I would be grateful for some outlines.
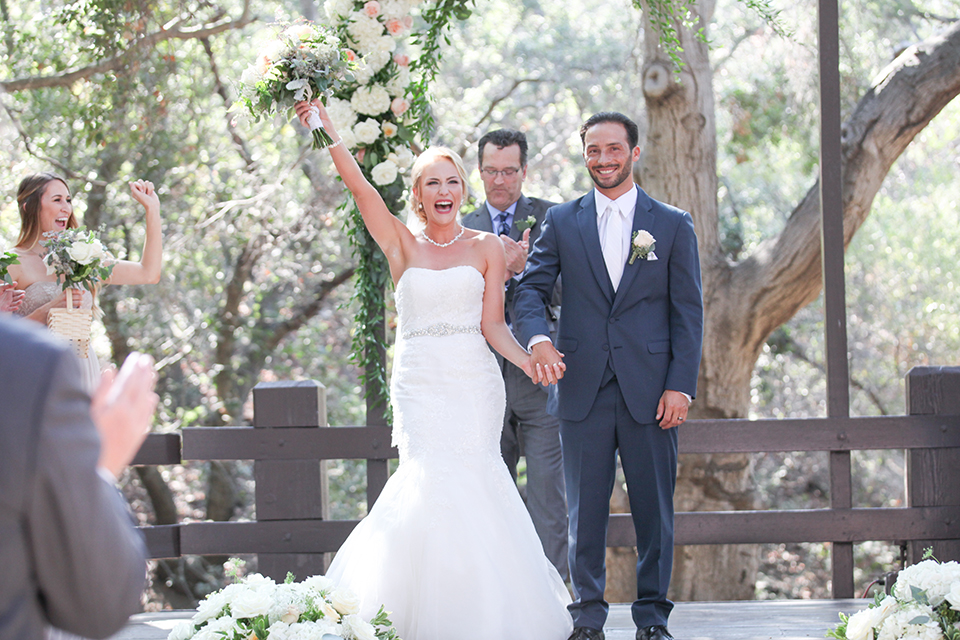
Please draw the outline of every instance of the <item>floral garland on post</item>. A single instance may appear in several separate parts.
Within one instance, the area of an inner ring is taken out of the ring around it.
[[[427,86],[436,73],[440,55],[439,43],[444,27],[454,18],[463,19],[469,16],[468,0],[435,0],[419,12],[428,25],[425,32],[415,32],[413,12],[422,0],[327,0],[324,7],[331,25],[359,64],[352,81],[343,82],[326,101],[326,108],[345,144],[355,155],[365,176],[376,186],[389,210],[399,217],[404,214],[404,175],[416,159],[412,149],[416,136],[429,137],[433,124],[427,105]],[[390,422],[384,353],[387,345],[381,329],[384,319],[384,294],[390,282],[388,263],[364,227],[360,213],[352,199],[348,199],[340,208],[347,213],[347,234],[358,260],[354,298],[359,304],[353,341],[353,360],[359,367],[368,405],[382,405]],[[402,49],[407,40],[420,45],[420,55],[416,60]]]

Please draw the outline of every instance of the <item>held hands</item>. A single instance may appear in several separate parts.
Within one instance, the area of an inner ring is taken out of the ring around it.
[[[662,429],[668,429],[679,426],[686,420],[687,415],[690,404],[690,400],[683,393],[671,390],[665,390],[659,402],[656,417]]]
[[[147,436],[159,398],[153,391],[156,380],[153,360],[150,356],[138,353],[130,353],[119,372],[113,369],[105,370],[91,403],[91,416],[101,437],[101,451],[98,465],[118,477],[134,457]]]
[[[153,212],[159,212],[160,202],[152,182],[143,180],[138,180],[135,182],[130,183],[131,194],[134,199],[143,206],[148,213]]]
[[[531,348],[530,362],[532,371],[526,372],[534,383],[546,386],[557,383],[563,376],[567,366],[562,362],[563,354],[557,351],[549,341],[544,341],[536,344]]]
[[[501,234],[500,237],[504,246],[506,257],[507,279],[524,271],[529,249],[529,238],[531,229],[527,228],[524,232],[520,241],[515,241],[507,235]]]
[[[25,291],[16,289],[17,282],[8,283],[0,283],[0,313],[15,313],[21,306],[25,296]]]

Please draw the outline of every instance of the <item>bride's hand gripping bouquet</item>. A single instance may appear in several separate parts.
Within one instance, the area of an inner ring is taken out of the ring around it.
[[[325,26],[308,22],[298,22],[285,28],[275,39],[267,43],[258,53],[256,62],[245,70],[241,77],[239,105],[244,107],[257,119],[292,107],[297,103],[328,95],[340,85],[354,67],[355,54],[345,47],[333,31]],[[325,130],[317,114],[306,125],[311,129],[315,148],[322,148],[334,142]]]

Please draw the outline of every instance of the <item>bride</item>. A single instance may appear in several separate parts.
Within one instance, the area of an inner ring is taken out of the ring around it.
[[[45,325],[50,309],[66,307],[66,295],[54,275],[48,275],[42,259],[44,251],[40,243],[45,233],[58,231],[79,226],[73,212],[72,196],[66,182],[52,173],[39,173],[24,177],[19,186],[17,196],[21,226],[15,250],[20,262],[9,267],[9,275],[25,290],[25,296],[17,314]],[[162,243],[159,199],[151,182],[139,180],[130,184],[131,196],[144,207],[146,215],[146,236],[140,262],[118,260],[105,284],[152,284],[159,281],[162,261]],[[100,367],[92,347],[81,368],[83,387],[91,394],[100,382]],[[85,290],[82,295],[73,297],[74,306],[84,308],[93,308],[94,295]]]
[[[311,106],[319,109],[321,122],[335,141],[329,148],[338,172],[353,195],[368,231],[387,257],[394,282],[399,323],[391,384],[391,400],[394,412],[394,443],[400,450],[400,464],[373,507],[342,546],[326,575],[361,597],[361,613],[369,620],[383,603],[403,640],[484,640],[510,638],[529,640],[564,640],[572,630],[568,592],[554,566],[546,559],[534,528],[501,457],[499,444],[505,398],[500,371],[484,340],[538,382],[546,372],[532,369],[531,360],[504,323],[503,300],[506,269],[503,245],[498,236],[464,228],[457,217],[467,183],[460,156],[446,148],[432,148],[420,155],[412,170],[411,204],[424,229],[415,235],[391,213],[344,146],[320,102],[297,104],[297,113],[305,127]]]

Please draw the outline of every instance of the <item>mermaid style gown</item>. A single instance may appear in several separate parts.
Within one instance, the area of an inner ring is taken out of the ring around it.
[[[38,308],[60,295],[62,291],[61,285],[55,282],[36,282],[25,288],[25,297],[20,309],[17,313],[21,316],[27,316]],[[80,359],[81,369],[81,379],[83,387],[91,395],[99,384],[101,372],[100,366],[92,346],[88,350],[88,358]],[[91,292],[84,290],[82,296],[81,309],[91,309],[93,300]]]
[[[517,638],[528,640],[565,640],[573,629],[566,606],[571,599],[557,571],[546,557],[529,516],[501,457],[499,445],[506,396],[500,370],[479,329],[485,279],[472,265],[441,270],[408,268],[397,283],[395,298],[399,320],[391,389],[394,414],[393,443],[399,448],[400,464],[371,510],[350,535],[334,559],[327,576],[360,596],[362,615],[369,620],[383,604],[403,640],[487,640]]]

